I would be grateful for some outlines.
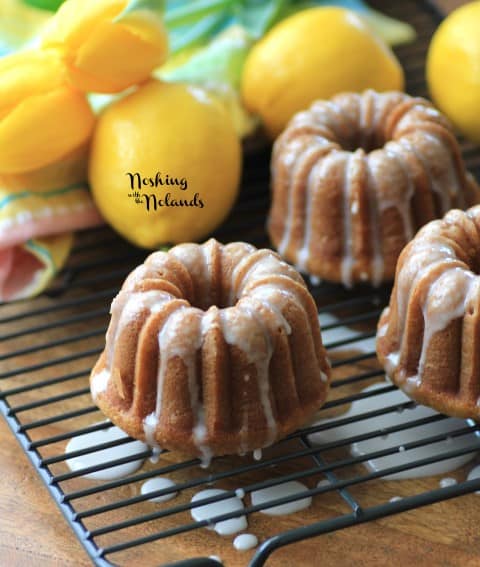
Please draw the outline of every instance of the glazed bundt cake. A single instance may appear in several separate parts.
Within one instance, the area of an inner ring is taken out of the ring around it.
[[[113,422],[130,435],[152,445],[198,455],[208,462],[212,455],[242,453],[266,446],[302,425],[324,402],[329,383],[329,367],[321,340],[317,309],[300,275],[273,251],[260,250],[241,242],[222,245],[212,239],[204,244],[180,244],[165,252],[155,252],[129,275],[112,304],[110,324],[107,331],[105,348],[91,374],[91,392],[98,406]]]
[[[480,201],[479,190],[473,178],[465,169],[458,144],[448,121],[427,101],[397,92],[379,93],[370,90],[360,94],[341,94],[328,101],[316,101],[309,110],[296,114],[274,145],[272,160],[272,204],[269,217],[268,228],[272,242],[283,257],[311,276],[341,283],[349,287],[360,281],[368,281],[375,285],[393,279],[397,259],[402,249],[420,227],[455,207],[464,209]]]
[[[423,228],[404,250],[399,259],[390,304],[384,311],[380,319],[377,336],[377,350],[379,358],[391,380],[413,399],[449,415],[480,419],[480,276],[480,205],[466,211],[452,210],[441,220],[433,221]]]

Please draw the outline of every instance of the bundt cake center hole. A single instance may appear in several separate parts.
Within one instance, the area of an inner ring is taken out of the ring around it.
[[[348,138],[343,140],[342,147],[345,150],[351,152],[361,149],[367,154],[383,148],[386,141],[383,138],[380,132],[375,131],[369,132],[358,131],[353,135]]]

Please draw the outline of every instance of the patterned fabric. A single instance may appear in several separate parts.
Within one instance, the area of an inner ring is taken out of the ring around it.
[[[86,148],[80,148],[59,162],[35,171],[14,175],[0,175],[0,301],[9,301],[33,296],[43,291],[66,262],[73,243],[73,231],[99,225],[104,223],[92,200],[85,181],[87,153]]]

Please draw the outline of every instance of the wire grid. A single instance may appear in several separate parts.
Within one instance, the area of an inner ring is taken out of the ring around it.
[[[476,439],[466,447],[437,452],[434,456],[369,473],[362,462],[429,445],[443,439],[446,435],[421,437],[405,446],[394,445],[362,456],[352,456],[347,449],[351,444],[447,419],[440,414],[383,429],[312,445],[311,435],[413,407],[413,402],[372,409],[354,417],[340,415],[352,402],[396,390],[392,384],[363,393],[365,386],[384,377],[373,350],[359,347],[374,337],[377,318],[388,299],[390,289],[357,288],[354,294],[334,285],[311,286],[321,316],[327,313],[330,321],[322,326],[322,333],[350,327],[350,335],[326,342],[333,368],[332,397],[318,415],[338,414],[330,420],[296,432],[267,451],[261,461],[239,457],[215,459],[208,472],[200,468],[198,459],[181,460],[170,452],[126,478],[98,483],[85,481],[84,474],[153,455],[149,450],[73,472],[65,466],[66,458],[133,442],[129,437],[65,455],[65,443],[74,437],[108,428],[112,423],[103,419],[89,397],[88,376],[91,366],[103,347],[109,304],[127,273],[145,257],[145,253],[127,245],[105,227],[81,235],[68,266],[47,293],[36,300],[0,307],[0,410],[95,565],[127,565],[129,560],[128,552],[153,547],[160,540],[174,540],[218,522],[242,515],[256,519],[260,510],[308,496],[336,500],[332,510],[303,518],[301,527],[270,534],[251,559],[250,567],[260,567],[277,548],[322,534],[455,497],[480,489],[480,480],[465,481],[450,487],[407,494],[399,501],[371,502],[376,481],[390,474],[478,451],[480,444]],[[246,240],[258,246],[269,245],[263,227],[268,204],[268,149],[247,158],[241,199],[233,214],[215,236],[221,241]],[[390,14],[409,21],[418,29],[418,42],[396,50],[407,72],[407,92],[425,96],[424,63],[425,49],[438,17],[427,4],[391,2]],[[301,480],[312,487],[302,493],[255,506],[248,502],[244,510],[222,514],[207,521],[193,521],[189,513],[191,508],[235,496],[235,488],[240,488],[247,494],[291,480]],[[176,486],[141,496],[138,483],[159,475],[175,478]],[[191,504],[192,492],[214,484],[227,489],[227,493]],[[480,151],[466,142],[462,148],[469,168],[480,177]],[[466,420],[450,437],[476,434],[480,426]],[[162,505],[145,502],[150,498],[174,492],[179,492],[178,498]],[[219,564],[206,557],[181,562],[191,567]],[[151,553],[155,566],[164,559],[156,546]]]

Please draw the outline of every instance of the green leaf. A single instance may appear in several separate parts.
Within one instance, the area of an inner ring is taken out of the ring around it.
[[[169,68],[165,71],[160,70],[159,76],[170,81],[179,81],[207,85],[205,84],[229,85],[236,90],[240,88],[241,75],[244,63],[253,40],[244,29],[237,26],[224,31],[208,45],[202,48],[184,63],[174,68]]]
[[[167,1],[167,7],[165,15],[165,22],[168,28],[172,28],[190,25],[197,22],[204,17],[216,13],[223,12],[236,2],[235,0],[198,0],[187,2],[178,2],[172,3]]]
[[[257,2],[253,0],[247,0],[242,2],[237,2],[235,8],[239,22],[254,38],[258,39],[262,37],[279,18],[289,0],[270,0],[262,2]]]
[[[223,11],[219,13],[214,13],[208,16],[204,17],[194,24],[173,29],[169,29],[170,49],[170,53],[175,54],[184,49],[203,44],[207,42],[221,27],[222,23],[229,14]]]
[[[159,15],[162,15],[164,10],[165,4],[164,0],[129,0],[126,6],[119,15],[115,17],[113,21],[117,22],[122,20],[123,18],[136,11],[145,11],[145,10],[153,12]]]
[[[64,1],[65,0],[23,0],[24,3],[33,7],[54,12],[57,10]]]

